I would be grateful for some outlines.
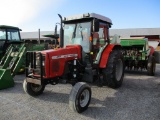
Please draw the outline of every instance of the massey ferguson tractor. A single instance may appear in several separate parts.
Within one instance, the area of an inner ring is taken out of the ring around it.
[[[27,52],[26,57],[26,78],[23,84],[24,91],[28,94],[32,96],[37,96],[43,93],[46,85],[49,84],[55,85],[62,82],[65,83],[70,83],[73,87],[70,93],[69,100],[69,107],[73,110],[79,113],[85,111],[88,107],[90,103],[91,97],[91,89],[88,83],[95,83],[99,86],[103,86],[106,85],[112,88],[117,88],[121,86],[123,81],[124,73],[124,65],[123,56],[121,50],[120,42],[119,38],[116,34],[110,44],[109,35],[109,29],[112,25],[112,21],[108,18],[98,14],[92,13],[85,14],[77,15],[74,16],[62,18],[62,16],[58,14],[61,20],[60,35],[60,48],[50,50],[46,50],[33,52]]]

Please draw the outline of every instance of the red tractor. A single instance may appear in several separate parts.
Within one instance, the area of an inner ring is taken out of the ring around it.
[[[119,43],[119,37],[115,35],[111,42],[109,36],[109,29],[112,25],[112,21],[108,18],[98,14],[92,13],[85,14],[78,15],[62,18],[60,14],[59,16],[61,20],[60,37],[60,47],[52,50],[48,50],[33,52],[27,52],[26,57],[26,78],[23,84],[24,91],[28,94],[32,96],[36,96],[42,94],[44,90],[46,85],[49,84],[55,85],[62,82],[65,83],[70,83],[73,87],[70,93],[69,101],[69,105],[71,109],[80,113],[86,110],[90,104],[91,96],[91,87],[86,83],[95,83],[101,86],[106,85],[112,88],[117,88],[121,86],[123,81],[124,73],[124,65],[123,56],[121,51],[121,47]]]

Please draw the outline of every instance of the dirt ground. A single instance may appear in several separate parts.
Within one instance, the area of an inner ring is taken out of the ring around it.
[[[18,75],[14,78],[15,80],[15,87],[11,88],[0,90],[0,120],[95,120],[93,119],[102,120],[160,120],[160,65],[157,65],[156,73],[155,76],[150,76],[146,75],[146,71],[125,71],[124,81],[122,87],[118,89],[113,89],[106,87],[97,87],[96,85],[92,85],[91,90],[92,88],[92,96],[91,103],[86,111],[80,114],[74,112],[69,109],[68,103],[70,91],[72,86],[68,84],[60,84],[53,86],[47,85],[43,94],[35,98],[28,95],[23,91],[22,82],[23,84],[24,75]]]

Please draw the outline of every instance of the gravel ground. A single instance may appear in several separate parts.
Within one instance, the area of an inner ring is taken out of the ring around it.
[[[141,71],[136,72],[134,71],[125,71],[125,75],[123,84],[121,88],[115,90],[107,87],[98,87],[92,84],[92,96],[91,103],[89,106],[88,110],[80,114],[74,112],[70,110],[68,104],[69,94],[71,89],[71,85],[67,84],[68,85],[60,84],[53,86],[47,85],[43,94],[35,98],[28,95],[24,93],[22,86],[24,75],[17,75],[15,78],[15,87],[6,89],[4,90],[0,90],[0,120],[93,120],[91,119],[106,120],[160,120],[160,65],[157,65],[156,73],[155,76],[147,76],[145,71],[141,72]]]

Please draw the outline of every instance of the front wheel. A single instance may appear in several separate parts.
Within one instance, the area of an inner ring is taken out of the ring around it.
[[[27,82],[26,79],[25,79],[23,83],[23,88],[26,93],[32,96],[37,96],[43,93],[44,89],[45,89],[45,85],[39,85],[32,83]]]
[[[80,113],[86,110],[88,107],[90,103],[91,97],[91,89],[89,85],[83,82],[79,82],[75,84],[72,89],[69,97],[69,106],[72,110],[77,112]]]
[[[113,88],[117,88],[121,86],[123,81],[124,73],[124,65],[123,56],[121,52],[122,51],[114,50],[110,53],[108,60],[106,67],[106,69],[105,67],[102,71],[104,80],[104,84],[105,82],[109,87]]]

